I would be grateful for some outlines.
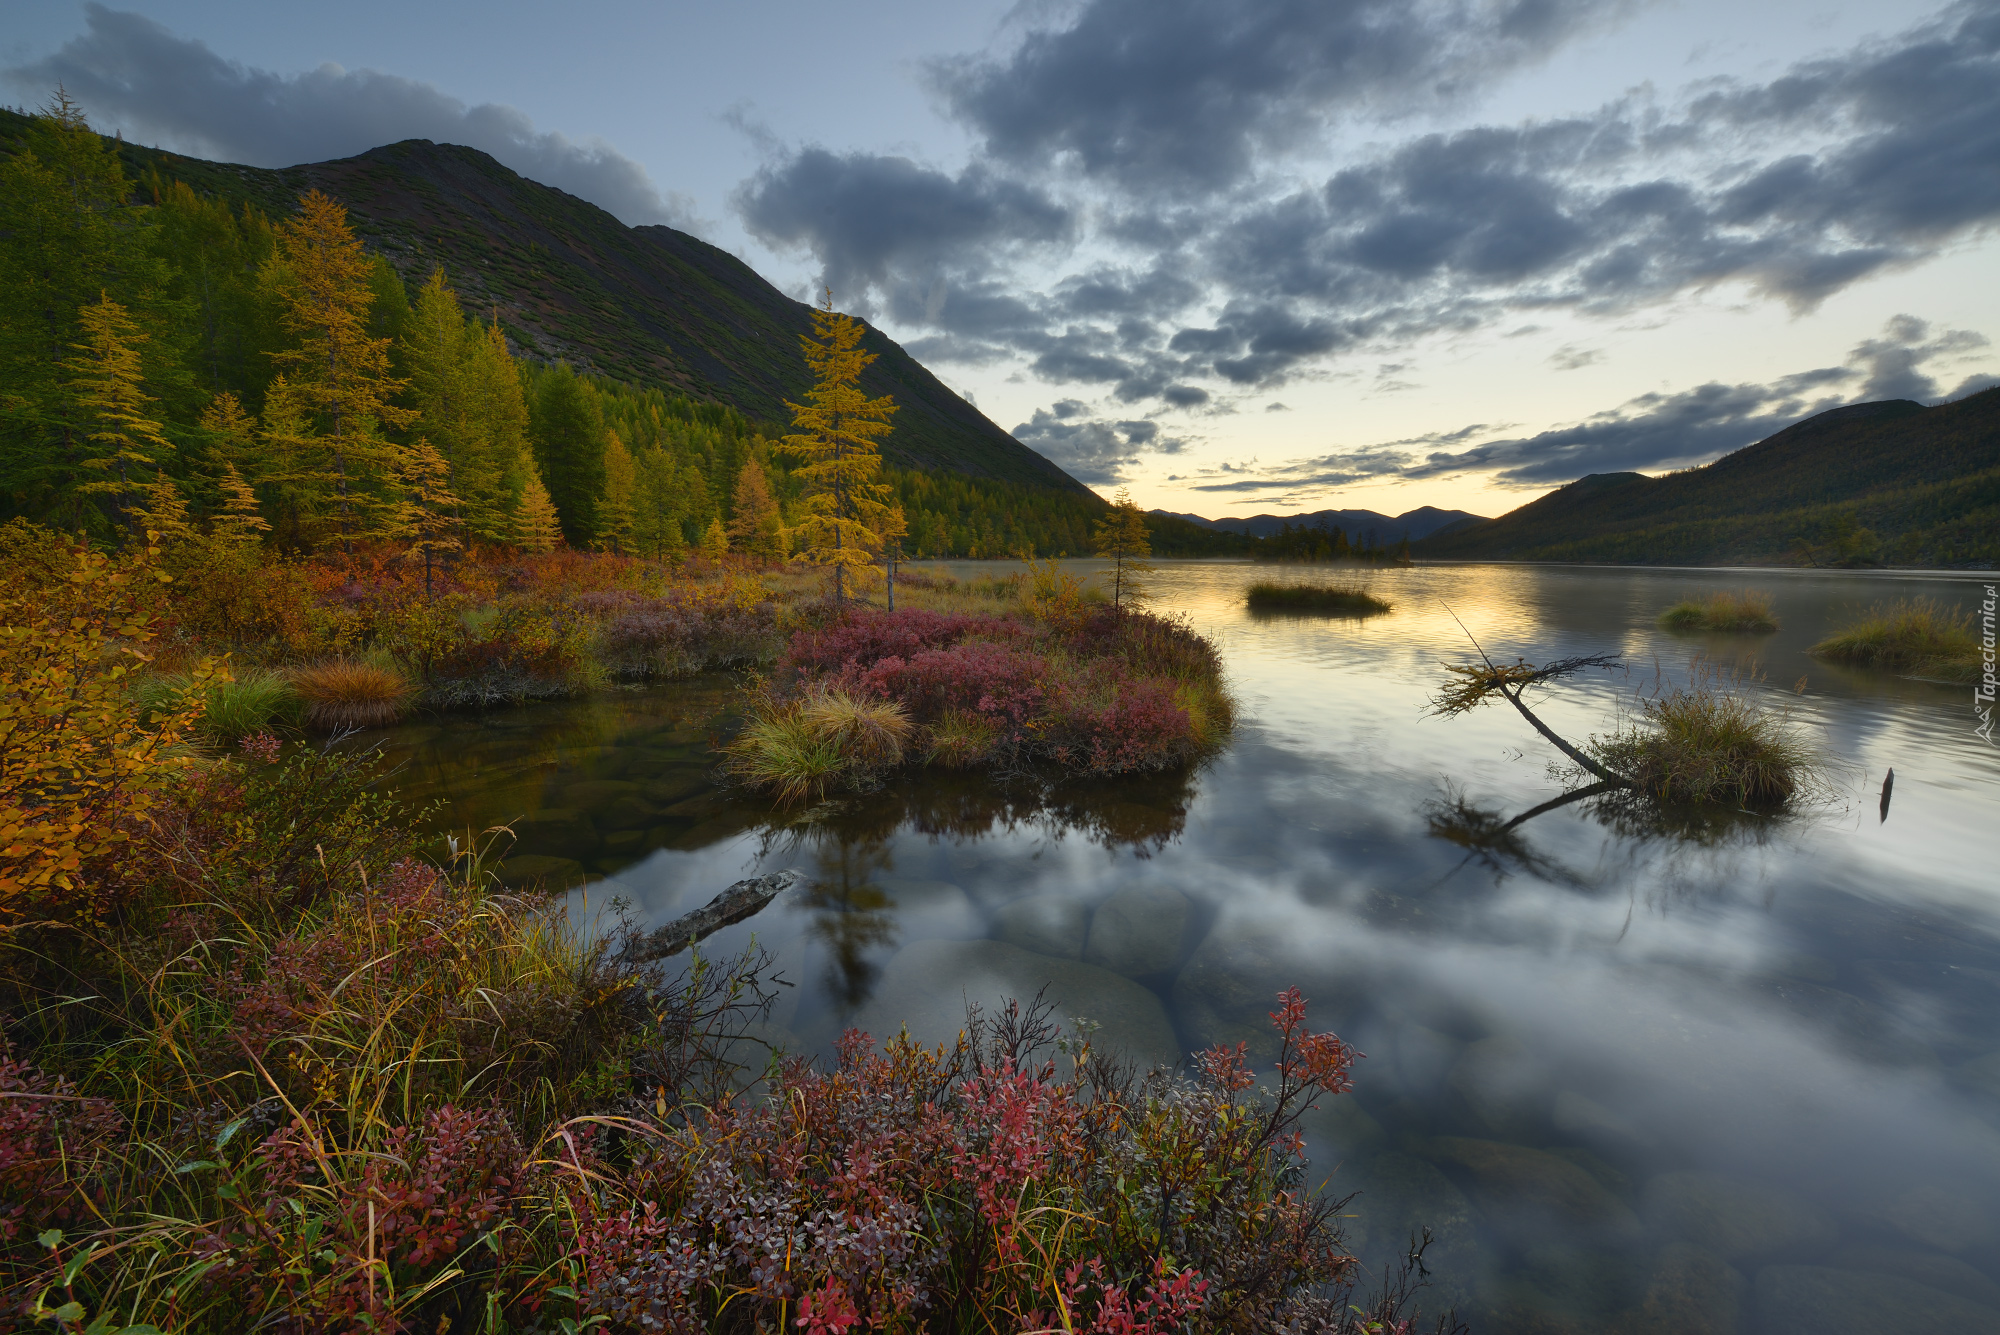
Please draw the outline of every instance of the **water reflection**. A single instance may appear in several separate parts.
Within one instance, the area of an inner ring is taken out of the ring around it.
[[[1366,1051],[1355,1089],[1308,1127],[1316,1174],[1355,1200],[1354,1242],[1371,1265],[1387,1262],[1419,1222],[1440,1236],[1430,1258],[1487,1332],[2000,1329],[2000,905],[1995,895],[2000,758],[1977,741],[1960,691],[1822,666],[1802,654],[1844,608],[1892,596],[1905,576],[1447,567],[1381,572],[1375,584],[1396,610],[1365,622],[1250,618],[1239,609],[1244,567],[1162,563],[1161,594],[1222,640],[1246,724],[1232,750],[1201,775],[1074,786],[932,774],[805,812],[780,814],[712,787],[708,739],[730,729],[730,684],[698,683],[479,720],[445,720],[393,738],[411,796],[445,798],[455,829],[526,817],[521,855],[597,878],[592,903],[621,894],[647,919],[664,922],[748,873],[800,865],[819,887],[715,938],[715,951],[759,940],[797,980],[771,1022],[781,1042],[822,1049],[848,1024],[938,1035],[972,1002],[1041,989],[1146,1058],[1237,1040],[1268,1056],[1270,999],[1286,983],[1304,988],[1314,1016]],[[1542,711],[1568,737],[1601,732],[1642,686],[1686,681],[1699,654],[1737,665],[1850,766],[1843,800],[1796,820],[1668,810],[1613,794],[1567,794],[1515,717],[1422,718],[1442,660],[1465,654],[1445,599],[1496,658],[1615,652],[1646,670],[1566,691]],[[1652,618],[1703,584],[1770,588],[1782,627],[1742,650],[1659,633]],[[1894,818],[1879,819],[1877,786],[1896,768]],[[1970,596],[1937,580],[1909,592]]]

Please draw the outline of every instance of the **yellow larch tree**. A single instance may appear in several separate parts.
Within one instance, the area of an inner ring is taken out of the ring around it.
[[[598,544],[614,553],[623,554],[632,541],[635,521],[636,464],[631,453],[615,430],[607,430],[605,452],[605,489],[597,508]]]
[[[1097,555],[1113,561],[1113,606],[1142,601],[1148,596],[1138,578],[1155,569],[1146,558],[1151,554],[1150,540],[1144,516],[1125,488],[1121,487],[1117,492],[1111,509],[1097,521],[1093,534]]]
[[[538,472],[531,465],[516,522],[515,544],[526,551],[534,553],[548,552],[564,544],[558,511]]]
[[[153,400],[144,392],[139,345],[147,340],[125,307],[100,293],[100,299],[77,312],[82,337],[64,366],[87,450],[78,463],[98,477],[75,488],[80,495],[101,494],[110,498],[115,516],[137,537],[133,499],[146,490],[173,447],[162,433],[162,424],[144,411]]]
[[[785,543],[778,506],[763,468],[754,457],[749,457],[741,466],[732,496],[732,516],[727,529],[732,547],[758,560],[782,560],[785,554]]]
[[[877,481],[882,467],[878,439],[890,431],[897,406],[890,396],[866,397],[858,380],[875,356],[860,349],[866,327],[848,315],[833,311],[830,289],[813,315],[816,336],[801,336],[802,351],[816,379],[803,404],[785,403],[794,415],[795,432],[781,439],[780,448],[804,461],[797,474],[805,485],[801,519],[791,532],[799,549],[792,559],[832,570],[834,602],[844,602],[849,571],[862,580],[872,576],[872,567],[882,543],[881,529],[890,520],[889,488]]]

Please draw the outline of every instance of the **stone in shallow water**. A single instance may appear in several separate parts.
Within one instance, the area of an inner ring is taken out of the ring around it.
[[[1085,961],[1130,977],[1163,973],[1178,964],[1191,912],[1187,897],[1167,887],[1136,886],[1120,890],[1099,905],[1092,916],[1084,955]]]
[[[534,854],[525,854],[508,858],[499,864],[498,871],[502,883],[509,886],[519,886],[534,882],[544,882],[549,888],[558,889],[584,880],[584,867],[574,859]]]
[[[560,789],[558,795],[563,805],[585,811],[594,811],[621,797],[638,794],[639,785],[631,781],[615,779],[592,779],[567,784]]]
[[[1116,1049],[1143,1065],[1174,1062],[1180,1055],[1173,1029],[1157,997],[1130,980],[1086,964],[1035,954],[1003,942],[930,940],[908,944],[887,962],[872,996],[860,1009],[853,1022],[880,1041],[907,1024],[912,1036],[927,1044],[952,1041],[963,1026],[967,1000],[978,1003],[990,1016],[1010,997],[1025,1004],[1045,988],[1064,1027],[1072,1016],[1081,1015],[1102,1025],[1094,1040],[1101,1049]]]
[[[1652,1178],[1645,1190],[1644,1211],[1649,1223],[1662,1232],[1708,1248],[1733,1262],[1805,1259],[1819,1255],[1837,1241],[1837,1228],[1829,1218],[1806,1202],[1776,1187],[1695,1171],[1673,1171]]]
[[[1300,942],[1278,927],[1224,921],[1211,930],[1182,967],[1171,990],[1175,1012],[1192,1046],[1207,1047],[1219,1043],[1249,1042],[1253,1062],[1267,1067],[1277,1054],[1277,1039],[1268,1017],[1283,987],[1297,985],[1308,1000],[1308,1024],[1314,1031],[1343,1030],[1343,1016],[1362,991],[1356,983],[1337,980],[1327,961],[1302,959]]]
[[[1927,1286],[1890,1276],[1814,1266],[1778,1265],[1764,1267],[1755,1278],[1760,1335],[1907,1335],[2000,1335],[2000,1311]]]
[[[1946,1252],[1961,1252],[1971,1248],[1984,1248],[1994,1242],[1996,1229],[1992,1213],[1985,1205],[1960,1192],[1936,1185],[1925,1185],[1912,1188],[1898,1195],[1885,1212],[1887,1219],[1906,1236],[1922,1245]]]
[[[592,807],[593,822],[601,831],[643,829],[657,817],[656,807],[633,794],[624,794],[599,807]]]
[[[1476,1240],[1476,1216],[1470,1202],[1435,1166],[1407,1154],[1386,1150],[1343,1165],[1328,1179],[1326,1190],[1336,1197],[1358,1192],[1342,1215],[1349,1250],[1362,1261],[1367,1273],[1359,1289],[1365,1293],[1379,1286],[1384,1276],[1392,1276],[1414,1238],[1428,1227],[1435,1239],[1424,1260],[1433,1273],[1433,1287],[1424,1294],[1424,1310],[1434,1312],[1457,1303],[1462,1308],[1478,1284],[1484,1259]]]
[[[1654,1260],[1634,1335],[1735,1335],[1750,1287],[1744,1276],[1715,1253],[1682,1241],[1667,1244]]]
[[[524,815],[507,822],[517,837],[517,847],[524,853],[579,855],[593,850],[598,842],[595,827],[585,813],[574,808],[550,807]]]
[[[1046,894],[1025,897],[1006,904],[994,916],[993,935],[999,940],[1035,953],[1073,960],[1081,958],[1090,921],[1089,910],[1082,902],[1068,895]]]
[[[1634,1237],[1640,1232],[1638,1217],[1580,1166],[1553,1154],[1523,1146],[1459,1137],[1439,1137],[1431,1142],[1435,1158],[1458,1165],[1471,1175],[1482,1211],[1499,1219],[1524,1213],[1551,1216],[1566,1223],[1589,1229],[1596,1238],[1609,1241]]]
[[[1856,1270],[1894,1276],[1931,1287],[2000,1311],[2000,1285],[1965,1261],[1936,1253],[1850,1242],[1825,1258],[1828,1266],[1844,1270]]]
[[[1308,1152],[1315,1158],[1316,1177],[1324,1175],[1320,1168],[1331,1168],[1335,1162],[1347,1156],[1380,1146],[1388,1138],[1381,1125],[1361,1107],[1351,1095],[1322,1096],[1318,1104],[1301,1119],[1300,1130],[1308,1140]]]
[[[712,785],[705,770],[683,768],[670,770],[647,779],[640,786],[640,792],[647,800],[664,805],[671,804],[689,796],[706,791]]]

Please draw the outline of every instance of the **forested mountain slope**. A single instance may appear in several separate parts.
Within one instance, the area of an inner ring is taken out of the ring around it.
[[[786,296],[729,253],[667,226],[629,227],[593,204],[524,178],[478,150],[411,139],[340,160],[273,170],[214,163],[131,144],[119,145],[132,177],[183,181],[205,194],[256,205],[275,218],[289,214],[304,191],[317,188],[345,203],[356,232],[415,288],[440,264],[470,311],[497,314],[511,339],[531,358],[558,359],[631,383],[731,405],[758,424],[788,423],[784,399],[800,399],[809,383],[797,337],[811,330],[808,306]],[[902,467],[957,472],[1093,495],[1057,466],[1015,440],[880,332],[870,329],[866,346],[879,357],[862,379],[869,394],[892,394],[901,408],[885,448],[885,461]],[[26,117],[0,110],[0,144],[19,135]]]
[[[1494,520],[1445,531],[1416,545],[1419,557],[1692,564],[1836,564],[1973,565],[2000,561],[2000,388],[1929,409],[1908,399],[1858,404],[1820,414],[1704,466],[1655,478],[1632,472],[1588,476]]]

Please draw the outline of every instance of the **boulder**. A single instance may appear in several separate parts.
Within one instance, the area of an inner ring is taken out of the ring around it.
[[[1886,1332],[1949,1332],[1953,1335],[2000,1335],[2000,1311],[1929,1286],[1887,1275],[1802,1265],[1772,1265],[1759,1270],[1756,1280],[1756,1304],[1761,1335],[1882,1335]]]
[[[1084,955],[1085,961],[1131,978],[1168,972],[1180,962],[1183,942],[1192,913],[1187,897],[1168,887],[1133,886],[1116,892],[1097,907],[1091,919]]]
[[[1937,1253],[1851,1242],[1825,1258],[1828,1266],[1844,1270],[1855,1270],[1894,1276],[1940,1290],[2000,1311],[2000,1285],[1963,1260]]]
[[[522,854],[505,859],[498,865],[498,875],[503,884],[512,887],[541,882],[551,889],[560,889],[584,880],[584,869],[581,863],[574,859],[534,854]]]
[[[655,775],[639,783],[639,791],[645,799],[661,805],[668,805],[707,790],[711,785],[707,772],[701,769],[677,768]]]
[[[1750,1287],[1744,1276],[1715,1253],[1682,1241],[1667,1244],[1655,1259],[1642,1301],[1634,1335],[1736,1335]]]
[[[1802,1199],[1773,1186],[1696,1171],[1673,1171],[1656,1176],[1647,1185],[1642,1209],[1649,1223],[1664,1234],[1706,1247],[1733,1263],[1806,1259],[1821,1255],[1837,1241],[1838,1231],[1832,1220]]]
[[[1590,1230],[1595,1238],[1627,1239],[1640,1233],[1639,1221],[1632,1211],[1578,1165],[1551,1153],[1518,1145],[1459,1137],[1439,1137],[1430,1142],[1434,1157],[1464,1169],[1473,1180],[1475,1196],[1483,1212],[1496,1218],[1540,1215]]]
[[[1463,1310],[1478,1285],[1487,1260],[1478,1243],[1475,1210],[1462,1192],[1433,1165],[1405,1153],[1383,1150],[1343,1164],[1330,1176],[1316,1171],[1313,1182],[1326,1181],[1326,1191],[1336,1198],[1355,1193],[1343,1213],[1342,1223],[1349,1251],[1362,1261],[1366,1273],[1360,1288],[1364,1293],[1378,1288],[1385,1277],[1393,1276],[1412,1242],[1428,1227],[1434,1240],[1424,1259],[1433,1276],[1433,1287],[1424,1294],[1425,1310],[1434,1311],[1455,1304]]]
[[[642,829],[656,818],[656,807],[635,793],[626,793],[602,805],[591,808],[592,821],[600,831]]]
[[[1365,999],[1358,979],[1342,983],[1325,961],[1302,959],[1296,936],[1277,927],[1224,920],[1211,930],[1181,968],[1171,990],[1176,1016],[1193,1047],[1249,1041],[1253,1063],[1267,1067],[1277,1054],[1277,1039],[1268,1017],[1283,987],[1298,986],[1308,1000],[1308,1023],[1316,1032],[1331,1029],[1351,1039],[1342,1027],[1352,1005]]]
[[[1349,1094],[1322,1096],[1317,1105],[1301,1119],[1300,1129],[1306,1138],[1308,1151],[1315,1163],[1331,1168],[1334,1163],[1364,1151],[1380,1147],[1386,1142],[1387,1136],[1381,1125]],[[1323,1171],[1315,1173],[1315,1180],[1324,1175]]]
[[[557,793],[562,805],[589,812],[593,812],[620,797],[638,794],[639,784],[627,780],[599,778],[573,782],[561,787]]]
[[[1173,1028],[1157,996],[1130,980],[1091,965],[1032,953],[1001,941],[928,940],[909,943],[886,963],[872,995],[855,1016],[854,1023],[880,1040],[907,1026],[912,1036],[927,1044],[952,1041],[963,1027],[967,1001],[978,1003],[990,1016],[1009,998],[1025,1003],[1044,991],[1064,1026],[1078,1014],[1100,1025],[1094,1040],[1100,1049],[1115,1050],[1144,1065],[1176,1062],[1180,1054]]]
[[[574,808],[549,807],[517,817],[507,822],[517,838],[516,848],[521,852],[581,856],[593,850],[597,844],[597,831],[586,813]]]
[[[1994,1243],[1996,1231],[1993,1213],[1985,1204],[1969,1196],[1939,1185],[1923,1185],[1906,1190],[1895,1198],[1884,1212],[1889,1222],[1910,1239],[1926,1247],[1948,1252],[1961,1252],[1971,1248],[1984,1248]]]
[[[992,933],[996,939],[1038,954],[1074,960],[1082,958],[1090,920],[1088,907],[1072,895],[1044,894],[1025,897],[1006,904],[994,915]]]
[[[1533,1066],[1527,1049],[1516,1039],[1505,1035],[1490,1037],[1468,1045],[1452,1064],[1447,1081],[1487,1130],[1504,1139],[1524,1138],[1538,1125],[1545,1087],[1541,1072]]]

